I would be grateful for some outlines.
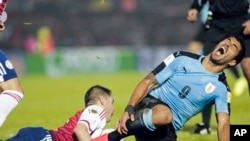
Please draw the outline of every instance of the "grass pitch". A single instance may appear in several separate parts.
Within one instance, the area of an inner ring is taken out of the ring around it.
[[[107,124],[107,128],[115,128],[115,124],[121,116],[133,90],[137,84],[145,75],[144,73],[132,72],[123,72],[119,73],[89,74],[73,75],[53,78],[45,76],[37,75],[22,77],[21,82],[25,91],[25,96],[23,100],[13,111],[9,116],[4,124],[0,129],[0,139],[4,140],[17,133],[20,128],[30,126],[41,126],[48,129],[55,129],[65,123],[67,119],[77,111],[84,107],[83,101],[84,93],[90,86],[98,84],[105,86],[111,89],[115,99],[115,103],[114,103],[116,110],[111,122]],[[233,97],[231,112],[232,110],[231,119],[231,124],[250,124],[250,97],[247,93],[237,97]],[[211,135],[197,135],[191,134],[195,128],[195,124],[201,121],[201,115],[199,114],[186,123],[184,129],[178,132],[178,141],[213,141],[217,140],[216,129],[216,124],[214,114],[214,110],[211,123],[213,131]],[[229,79],[229,84],[232,85],[235,80],[230,73],[228,73]],[[125,141],[134,141],[133,137],[125,138]]]

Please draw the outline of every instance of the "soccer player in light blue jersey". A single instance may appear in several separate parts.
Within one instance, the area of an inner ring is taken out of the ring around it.
[[[117,126],[117,130],[115,131],[97,138],[91,141],[117,141],[129,135],[135,135],[136,141],[176,141],[177,137],[176,132],[183,128],[184,124],[192,117],[198,113],[208,104],[212,102],[215,104],[215,108],[218,125],[218,141],[229,141],[230,133],[230,121],[229,117],[230,113],[230,101],[231,95],[226,81],[226,77],[223,71],[226,68],[235,66],[241,61],[245,54],[245,48],[243,39],[239,36],[229,36],[218,43],[213,51],[206,56],[180,51],[172,54],[164,60],[143,79],[139,83],[133,92],[124,113],[120,119]]]
[[[202,25],[203,31],[200,37],[203,43],[203,47],[202,52],[205,55],[209,54],[213,49],[216,43],[229,35],[238,34],[242,35],[245,41],[246,46],[250,46],[250,19],[249,4],[249,0],[192,0],[190,7],[187,13],[187,20],[192,23],[197,21],[199,15],[203,13],[203,7],[209,3],[209,7],[207,13],[207,18],[206,22]],[[250,91],[250,47],[246,47],[245,57],[237,67],[232,67],[229,69],[233,74],[237,80],[233,84],[232,92],[233,96],[237,96],[241,95],[247,92],[243,91],[246,87]],[[198,123],[197,127],[194,131],[194,133],[199,134],[208,134],[212,132],[210,125],[210,119],[212,112],[212,104],[205,106],[202,112],[202,122]],[[241,70],[243,72],[241,75]],[[241,69],[238,68],[241,66]]]

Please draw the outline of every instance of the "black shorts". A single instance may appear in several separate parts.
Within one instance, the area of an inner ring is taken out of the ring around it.
[[[174,128],[172,124],[169,124],[169,125],[157,127],[155,131],[146,133],[147,134],[141,134],[139,133],[135,135],[136,141],[176,141],[177,136],[175,132]],[[152,96],[148,95],[136,106],[136,112],[140,111],[141,109],[148,108],[153,109],[151,108],[158,104],[162,104],[168,106],[167,104],[163,102],[158,99],[157,99]]]
[[[204,27],[202,26],[201,26],[198,31],[195,35],[193,39],[191,40],[200,42],[204,43],[205,39],[206,31]]]

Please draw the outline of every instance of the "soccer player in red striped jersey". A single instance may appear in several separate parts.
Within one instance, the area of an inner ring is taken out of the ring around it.
[[[6,140],[8,141],[42,141],[40,140],[47,141],[89,141],[93,138],[100,136],[107,122],[111,121],[112,116],[114,111],[114,105],[113,107],[114,100],[109,89],[99,85],[95,85],[88,90],[85,95],[85,108],[77,112],[72,116],[68,120],[64,125],[60,127],[55,130],[45,129],[42,127],[27,127],[20,129],[18,133],[13,137]]]

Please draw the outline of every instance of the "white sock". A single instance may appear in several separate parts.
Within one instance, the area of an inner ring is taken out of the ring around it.
[[[18,104],[22,99],[23,98],[23,94],[20,92],[13,90],[7,90],[3,91],[0,95],[0,128],[4,122],[6,118],[9,114]]]

